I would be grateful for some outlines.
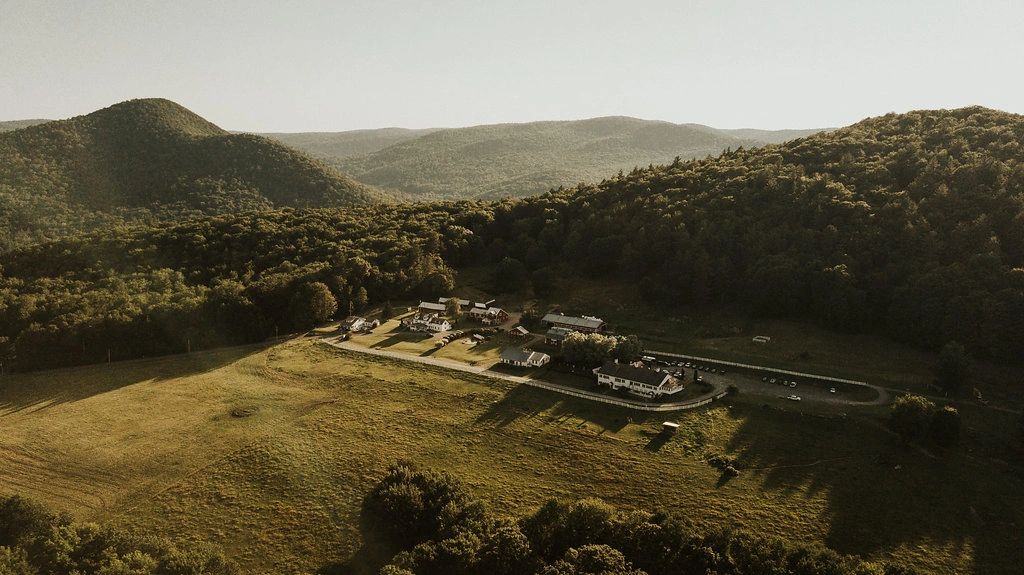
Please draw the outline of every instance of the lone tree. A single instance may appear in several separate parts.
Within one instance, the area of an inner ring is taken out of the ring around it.
[[[919,440],[926,436],[930,428],[932,416],[935,409],[935,404],[926,398],[916,395],[906,395],[900,397],[894,402],[891,413],[890,422],[891,429],[897,433],[906,441]]]
[[[460,306],[459,299],[453,295],[448,298],[446,305],[446,315],[454,321],[461,319],[462,315],[461,304]]]
[[[307,329],[327,320],[338,310],[337,301],[326,285],[321,282],[311,282],[302,286],[293,297],[291,308],[293,322],[298,328]]]
[[[930,434],[932,439],[939,445],[945,447],[953,446],[959,442],[961,430],[961,418],[957,409],[951,406],[945,406],[934,413],[931,420],[930,427]]]
[[[955,393],[962,389],[968,382],[971,360],[964,347],[957,342],[951,341],[944,346],[941,351],[937,368],[937,378],[939,386],[948,393]]]

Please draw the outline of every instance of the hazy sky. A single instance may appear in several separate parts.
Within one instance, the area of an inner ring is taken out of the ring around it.
[[[176,101],[225,128],[258,131],[325,131],[389,126],[424,127],[621,115],[729,127],[796,128],[844,125],[870,115],[913,109],[983,105],[1024,114],[1024,0],[698,1],[571,1],[545,0],[258,2],[166,1],[0,0],[0,119],[61,118],[82,114],[133,97],[165,97]]]

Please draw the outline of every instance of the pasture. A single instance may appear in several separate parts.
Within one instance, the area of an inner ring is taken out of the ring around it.
[[[729,526],[806,541],[821,541],[842,552],[894,558],[933,572],[1016,573],[1024,560],[1019,534],[1024,521],[1024,480],[1010,462],[1009,439],[1015,424],[1014,416],[965,411],[965,446],[942,454],[903,446],[885,429],[878,409],[849,417],[824,417],[771,407],[741,397],[708,410],[679,414],[680,432],[670,438],[657,434],[666,414],[645,415],[482,377],[338,350],[306,339],[265,347],[254,346],[0,378],[0,493],[26,495],[85,520],[102,521],[188,540],[206,540],[221,545],[250,573],[302,573],[347,560],[361,547],[357,521],[361,499],[392,461],[402,458],[457,474],[497,509],[523,513],[551,497],[600,497],[619,506],[673,510],[706,527]],[[742,474],[728,481],[703,460],[718,453],[734,457]]]

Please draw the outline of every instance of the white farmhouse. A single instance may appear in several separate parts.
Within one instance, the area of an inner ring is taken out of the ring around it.
[[[630,393],[649,398],[673,394],[683,389],[683,385],[675,378],[668,373],[625,363],[609,362],[594,370],[600,384],[616,389],[625,389]]]
[[[501,363],[521,367],[539,367],[545,365],[550,362],[551,358],[549,355],[539,352],[529,350],[522,348],[506,348],[501,355]]]

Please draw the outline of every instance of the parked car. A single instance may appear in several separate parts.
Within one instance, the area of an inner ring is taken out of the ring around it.
[[[774,384],[776,383],[776,379],[775,378],[771,378],[770,381],[770,383]]]
[[[792,381],[788,383],[788,387],[793,388],[797,387],[797,383],[794,381]]]
[[[764,376],[762,379],[762,382],[768,382],[769,379],[768,376]]]
[[[836,393],[836,389],[835,387],[831,387],[829,390],[830,393]]]
[[[801,401],[801,397],[798,396],[794,394],[790,394],[786,399],[793,401]]]
[[[649,362],[653,362],[657,359],[651,356],[642,356],[641,359],[642,361]]]

